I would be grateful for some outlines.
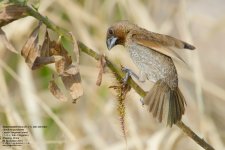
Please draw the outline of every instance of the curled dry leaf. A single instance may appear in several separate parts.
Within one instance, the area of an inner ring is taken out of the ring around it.
[[[68,87],[70,89],[70,93],[74,101],[79,98],[79,97],[83,95],[83,88],[81,82],[81,78],[79,70],[79,50],[76,39],[75,38],[72,33],[70,33],[72,37],[73,41],[74,52],[76,57],[76,61],[77,60],[75,65],[73,65],[71,64],[66,71],[66,73],[70,75],[71,76],[69,76],[62,78],[63,81],[66,87]],[[70,81],[71,83],[67,82]]]
[[[36,57],[36,58],[32,65],[32,69],[34,70],[39,68],[43,66],[51,63],[56,63],[54,62],[58,61],[62,59],[62,56],[51,56],[47,57]]]
[[[51,80],[49,83],[49,89],[52,94],[58,99],[61,101],[65,102],[66,100],[67,102],[67,98],[62,92],[55,82],[56,81]]]
[[[40,22],[39,24],[34,30],[29,37],[27,41],[21,51],[21,55],[25,58],[25,61],[32,70],[37,69],[43,66],[48,64],[53,63],[62,59],[62,56],[58,55],[53,55],[51,54],[49,46],[50,46],[50,41],[48,33],[48,32],[46,29],[45,39],[41,47],[38,44],[38,39],[39,31],[41,24]]]
[[[42,56],[51,56],[50,51],[50,40],[49,35],[47,30],[46,30],[45,35],[44,39],[45,38],[43,43],[39,51],[41,57]]]
[[[61,78],[67,90],[69,90],[71,96],[74,101],[76,101],[79,97],[83,95],[83,88],[81,84],[81,77],[78,71],[76,74],[71,74],[66,76],[62,76]]]
[[[63,75],[63,74],[67,67],[68,68],[72,63],[71,55],[70,57],[67,52],[60,43],[55,41],[51,41],[50,46],[50,54],[53,55],[59,55],[63,58],[55,62],[55,64],[56,70],[59,75]]]
[[[27,16],[27,7],[25,6],[10,4],[0,4],[0,27],[1,27],[13,21],[24,17]]]
[[[78,69],[77,65],[71,64],[69,67],[68,66],[64,72],[64,75],[67,76],[68,75],[75,74],[79,73],[79,69]]]
[[[14,47],[8,40],[6,36],[4,31],[0,28],[0,46],[2,44],[9,50],[17,54],[18,54],[18,52]]]
[[[27,41],[23,47],[21,51],[21,55],[25,58],[25,62],[29,65],[30,68],[33,68],[33,63],[38,56],[38,35],[41,24],[39,22],[39,24],[33,31],[29,37]]]
[[[72,60],[71,56],[69,56],[67,51],[64,48],[60,42],[51,41],[50,46],[50,53],[53,55],[60,55],[63,57],[60,60],[55,62],[55,65],[57,73],[61,76],[62,81],[65,87],[69,92],[71,96],[74,101],[78,99],[79,97],[83,95],[83,89],[81,83],[81,77],[79,71],[79,52],[77,44],[76,46],[76,41],[74,37],[72,36],[73,38],[74,50],[76,58],[76,60],[77,60],[75,64],[72,64]]]
[[[79,97],[83,95],[83,89],[81,83],[81,77],[79,71],[79,50],[75,39],[71,33],[71,35],[73,38],[73,43],[75,55],[77,60],[75,64],[72,64],[72,60],[71,56],[69,56],[67,51],[64,48],[60,42],[52,41],[51,42],[47,30],[46,32],[44,41],[42,45],[38,47],[38,36],[41,23],[39,23],[39,24],[34,30],[25,44],[21,52],[21,54],[25,59],[26,63],[28,64],[31,69],[36,69],[44,65],[51,63],[55,63],[56,70],[59,76],[60,76],[65,87],[69,92],[73,100],[75,100],[79,98]],[[49,86],[50,84],[50,90],[56,98],[62,99],[63,98],[62,93],[54,81],[50,81]]]
[[[73,32],[68,33],[70,34],[73,40],[73,44],[74,50],[73,48],[75,55],[76,59],[76,63],[78,66],[76,67],[79,67],[79,63],[80,57],[79,49],[76,38],[75,37],[72,33]]]
[[[100,86],[102,81],[102,76],[105,71],[106,64],[105,55],[101,55],[99,61],[99,66],[100,68],[96,83],[96,85]]]

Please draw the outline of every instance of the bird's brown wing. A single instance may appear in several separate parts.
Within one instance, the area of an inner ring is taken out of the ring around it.
[[[149,48],[167,56],[180,60],[184,62],[186,62],[178,55],[177,51],[178,53],[177,49],[188,49],[192,50],[196,48],[195,47],[187,43],[172,37],[151,32],[146,33],[145,31],[146,34],[134,33],[132,36],[132,40],[138,44]]]

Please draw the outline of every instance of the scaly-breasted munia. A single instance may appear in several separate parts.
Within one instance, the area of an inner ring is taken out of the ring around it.
[[[167,35],[164,35],[148,31],[145,29],[138,27],[138,26],[127,21],[121,21],[114,24],[108,29],[106,43],[109,50],[116,45],[123,45],[129,52],[130,56],[140,71],[140,80],[144,81],[146,78],[151,81],[155,83],[151,90],[147,94],[144,99],[144,104],[149,105],[149,111],[153,113],[153,116],[157,118],[160,122],[164,119],[170,127],[178,121],[180,121],[185,111],[185,99],[178,87],[178,78],[176,68],[173,62],[172,58],[177,58],[183,60],[179,55],[175,52],[180,49],[188,49],[192,50],[196,48],[195,47],[187,43]]]

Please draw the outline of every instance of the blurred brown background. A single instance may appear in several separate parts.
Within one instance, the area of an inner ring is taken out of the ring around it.
[[[225,141],[225,49],[225,0],[129,0],[41,0],[39,11],[46,16],[56,24],[74,33],[78,39],[97,52],[106,54],[110,59],[118,65],[122,64],[136,71],[138,70],[131,61],[126,50],[122,46],[118,46],[109,52],[106,47],[105,37],[108,26],[119,20],[128,20],[152,31],[170,35],[191,43],[197,47],[196,51],[183,51],[189,65],[177,64],[180,80],[179,84],[187,102],[186,112],[183,118],[184,123],[193,129],[199,136],[205,138],[216,150],[223,150]],[[4,48],[0,48],[0,124],[9,125],[46,125],[48,129],[30,129],[30,145],[22,147],[15,147],[13,149],[42,150],[126,150],[126,144],[123,137],[117,110],[117,103],[114,90],[107,88],[115,83],[115,79],[108,70],[103,77],[103,84],[99,87],[95,85],[99,69],[96,61],[85,54],[81,54],[81,67],[82,82],[84,89],[84,94],[75,105],[70,102],[60,102],[52,96],[48,89],[48,82],[51,78],[52,66],[42,68],[36,71],[31,71],[25,63],[23,58],[10,52]],[[126,100],[126,115],[127,145],[129,150],[174,150],[178,149],[189,150],[193,149],[197,150],[203,149],[185,135],[175,126],[170,129],[157,122],[140,103],[140,97],[132,89]],[[31,32],[38,22],[30,16],[3,27],[8,37],[15,47],[20,50]],[[153,84],[149,82],[141,85],[147,91]],[[0,149],[8,150],[13,148],[0,146]],[[52,37],[57,36],[51,32]]]

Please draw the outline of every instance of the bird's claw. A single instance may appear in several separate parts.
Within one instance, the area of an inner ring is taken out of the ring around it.
[[[125,76],[122,80],[123,84],[125,84],[126,85],[128,81],[128,80],[132,73],[130,72],[133,72],[129,69],[125,67],[121,67],[123,68],[121,69],[123,73],[124,71],[125,75]]]
[[[131,78],[131,76],[135,77],[138,81],[139,79],[138,75],[137,75],[131,70],[127,68],[122,66],[121,71],[122,69],[122,72],[126,73],[124,78],[123,79],[123,83],[126,84],[127,84],[127,82],[130,76]]]

